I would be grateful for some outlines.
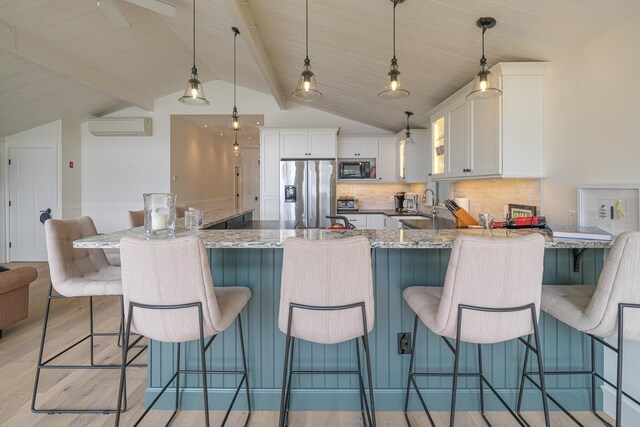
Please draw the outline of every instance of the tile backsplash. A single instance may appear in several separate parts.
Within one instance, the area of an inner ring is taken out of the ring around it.
[[[469,199],[470,214],[477,219],[479,213],[487,213],[493,216],[497,220],[503,220],[508,204],[515,204],[536,206],[540,215],[542,179],[483,179],[481,180],[468,180],[455,182],[452,189],[454,197],[463,197]]]
[[[417,193],[420,200],[425,189],[425,184],[337,184],[337,193],[338,197],[351,196],[358,200],[360,209],[394,209],[393,195],[398,192],[402,191],[407,192]]]

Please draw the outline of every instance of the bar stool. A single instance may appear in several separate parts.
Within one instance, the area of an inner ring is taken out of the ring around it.
[[[546,370],[544,375],[591,375],[591,411],[606,425],[610,424],[596,412],[595,382],[599,379],[616,390],[616,426],[621,426],[621,415],[622,395],[628,398],[638,406],[639,401],[623,391],[622,383],[623,377],[623,348],[624,340],[640,341],[640,310],[629,310],[640,308],[640,287],[637,282],[640,277],[640,232],[624,232],[617,237],[609,253],[596,286],[576,285],[543,286],[541,306],[543,311],[573,328],[588,335],[591,339],[591,370],[551,372]],[[617,381],[615,385],[595,370],[595,345],[596,341],[617,354]],[[579,421],[555,399],[549,395],[551,400],[577,424],[581,425]],[[607,342],[603,338],[617,338],[617,348]]]
[[[522,237],[505,239],[491,239],[466,236],[457,238],[453,244],[444,287],[415,286],[406,288],[403,292],[403,297],[415,314],[413,333],[413,343],[408,375],[404,411],[407,424],[411,425],[408,416],[408,403],[412,384],[432,427],[434,422],[414,378],[424,376],[453,376],[453,381],[450,416],[450,426],[454,426],[458,376],[479,377],[481,415],[487,424],[491,425],[485,414],[484,406],[483,385],[487,385],[520,425],[525,425],[493,387],[483,374],[481,344],[496,344],[516,338],[537,355],[538,365],[542,367],[538,321],[544,254],[544,237],[538,233]],[[415,372],[414,367],[418,318],[431,331],[442,338],[447,346],[454,354],[454,373],[428,372]],[[479,372],[475,373],[461,373],[459,367],[461,342],[477,344]],[[540,375],[540,382],[546,427],[550,425],[546,398],[544,376]],[[532,334],[535,341],[535,348],[531,345]],[[455,345],[449,340],[455,338]],[[522,339],[527,334],[528,340]]]
[[[135,423],[136,426],[146,415],[174,380],[176,397],[174,410],[167,424],[173,421],[179,409],[180,374],[201,374],[205,415],[205,424],[209,427],[208,395],[207,376],[211,374],[231,374],[242,375],[222,423],[225,424],[243,384],[245,385],[248,408],[247,424],[251,415],[251,403],[241,317],[240,313],[251,297],[251,289],[244,287],[230,287],[214,288],[206,250],[201,239],[193,235],[181,238],[160,240],[141,240],[125,236],[121,241],[122,277],[124,303],[127,308],[125,336],[121,356],[127,361],[127,354],[131,347],[129,343],[131,332],[136,333],[154,340],[176,344],[176,369],[173,375]],[[235,321],[237,321],[243,366],[243,370],[215,371],[207,370],[205,353],[217,336],[228,328]],[[181,342],[199,340],[201,369],[180,368]],[[122,365],[118,403],[118,410],[125,394],[126,374],[126,365]],[[120,412],[116,412],[116,427],[120,422]]]
[[[93,298],[103,296],[120,296],[121,332],[123,327],[122,289],[120,268],[109,264],[103,251],[99,249],[85,249],[73,248],[73,241],[79,239],[98,235],[91,217],[84,217],[62,220],[49,219],[45,223],[47,254],[51,278],[45,311],[33,392],[31,410],[35,413],[113,413],[116,409],[36,409],[36,403],[41,369],[120,369],[122,364],[95,364],[94,359],[94,336],[121,336],[120,332],[94,332],[93,305]],[[89,334],[83,337],[61,351],[43,361],[43,356],[51,304],[53,300],[65,298],[80,298],[89,297]],[[51,362],[87,340],[90,342],[89,357],[90,365],[52,365]],[[129,362],[130,363],[144,351],[143,347]],[[53,295],[54,288],[59,295]]]
[[[373,286],[370,247],[368,239],[362,236],[342,239],[314,241],[300,238],[289,238],[285,240],[279,311],[279,330],[286,334],[286,342],[280,407],[279,426],[288,425],[288,419],[292,388],[292,376],[300,374],[346,374],[358,376],[362,420],[364,425],[376,426],[375,409],[369,349],[368,334],[373,330],[374,320]],[[357,355],[357,370],[314,371],[293,369],[294,342],[299,339],[321,344],[335,344],[355,339]],[[369,403],[367,401],[362,372],[358,338],[362,340],[367,371],[369,391]]]

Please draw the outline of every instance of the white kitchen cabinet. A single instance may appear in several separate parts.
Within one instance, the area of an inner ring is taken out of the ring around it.
[[[449,152],[447,158],[448,159],[446,171],[448,177],[456,177],[467,176],[468,171],[469,151],[469,102],[468,104],[463,96],[461,102],[456,103],[448,114],[449,136],[448,144]]]
[[[280,129],[280,147],[279,151],[281,159],[336,159],[337,129]]]
[[[379,152],[378,141],[376,137],[341,137],[338,142],[338,158],[356,159],[354,158],[373,159],[378,158]]]
[[[279,197],[279,181],[280,177],[279,172],[280,154],[280,134],[278,130],[265,129],[261,129],[260,142],[260,220],[280,220],[279,210],[280,208]]]
[[[378,138],[377,145],[378,143],[378,156],[376,165],[377,169],[377,181],[381,183],[393,183],[397,182],[396,164],[397,142],[395,137],[386,137],[382,138]]]
[[[394,230],[396,230],[400,228],[401,223],[397,220],[393,218],[389,217],[385,217],[385,229]]]
[[[471,89],[471,82],[428,113],[432,120],[433,135],[432,142],[432,153],[438,156],[432,163],[432,180],[452,180],[472,178],[544,178],[543,163],[543,109],[544,75],[550,64],[541,62],[531,63],[499,63],[490,70],[497,76],[503,94],[498,98],[469,102],[464,99]]]
[[[439,112],[433,115],[431,130],[431,147],[430,151],[431,155],[431,171],[430,175],[432,179],[442,178],[446,177],[446,167],[445,167],[447,158],[446,141],[448,136],[447,127],[448,121],[444,112]]]
[[[368,214],[367,217],[367,229],[385,229],[385,225],[387,216],[383,214]]]
[[[428,176],[431,171],[431,157],[429,147],[430,131],[426,129],[412,129],[411,131],[414,142],[407,144],[403,142],[406,136],[406,131],[402,131],[397,134],[397,159],[398,169],[397,173],[399,182],[408,183],[426,183]]]
[[[347,214],[343,213],[339,213],[338,215],[347,217],[348,221],[353,224],[355,228],[360,229],[367,229],[367,216],[369,215],[363,214],[355,214],[349,213]],[[338,221],[338,223],[342,224],[342,221]]]

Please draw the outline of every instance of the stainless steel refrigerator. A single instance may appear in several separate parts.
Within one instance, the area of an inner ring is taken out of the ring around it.
[[[336,214],[336,165],[334,160],[290,160],[280,162],[280,220],[298,220],[298,228],[327,228],[330,224],[330,220],[326,216]]]

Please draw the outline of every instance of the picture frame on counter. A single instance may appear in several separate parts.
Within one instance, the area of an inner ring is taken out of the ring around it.
[[[537,207],[535,206],[527,205],[513,204],[509,203],[508,208],[509,218],[526,217],[531,217],[537,215]]]
[[[640,230],[640,184],[590,184],[577,186],[577,211],[578,226],[596,226],[613,235],[617,235],[625,231],[635,231]]]

